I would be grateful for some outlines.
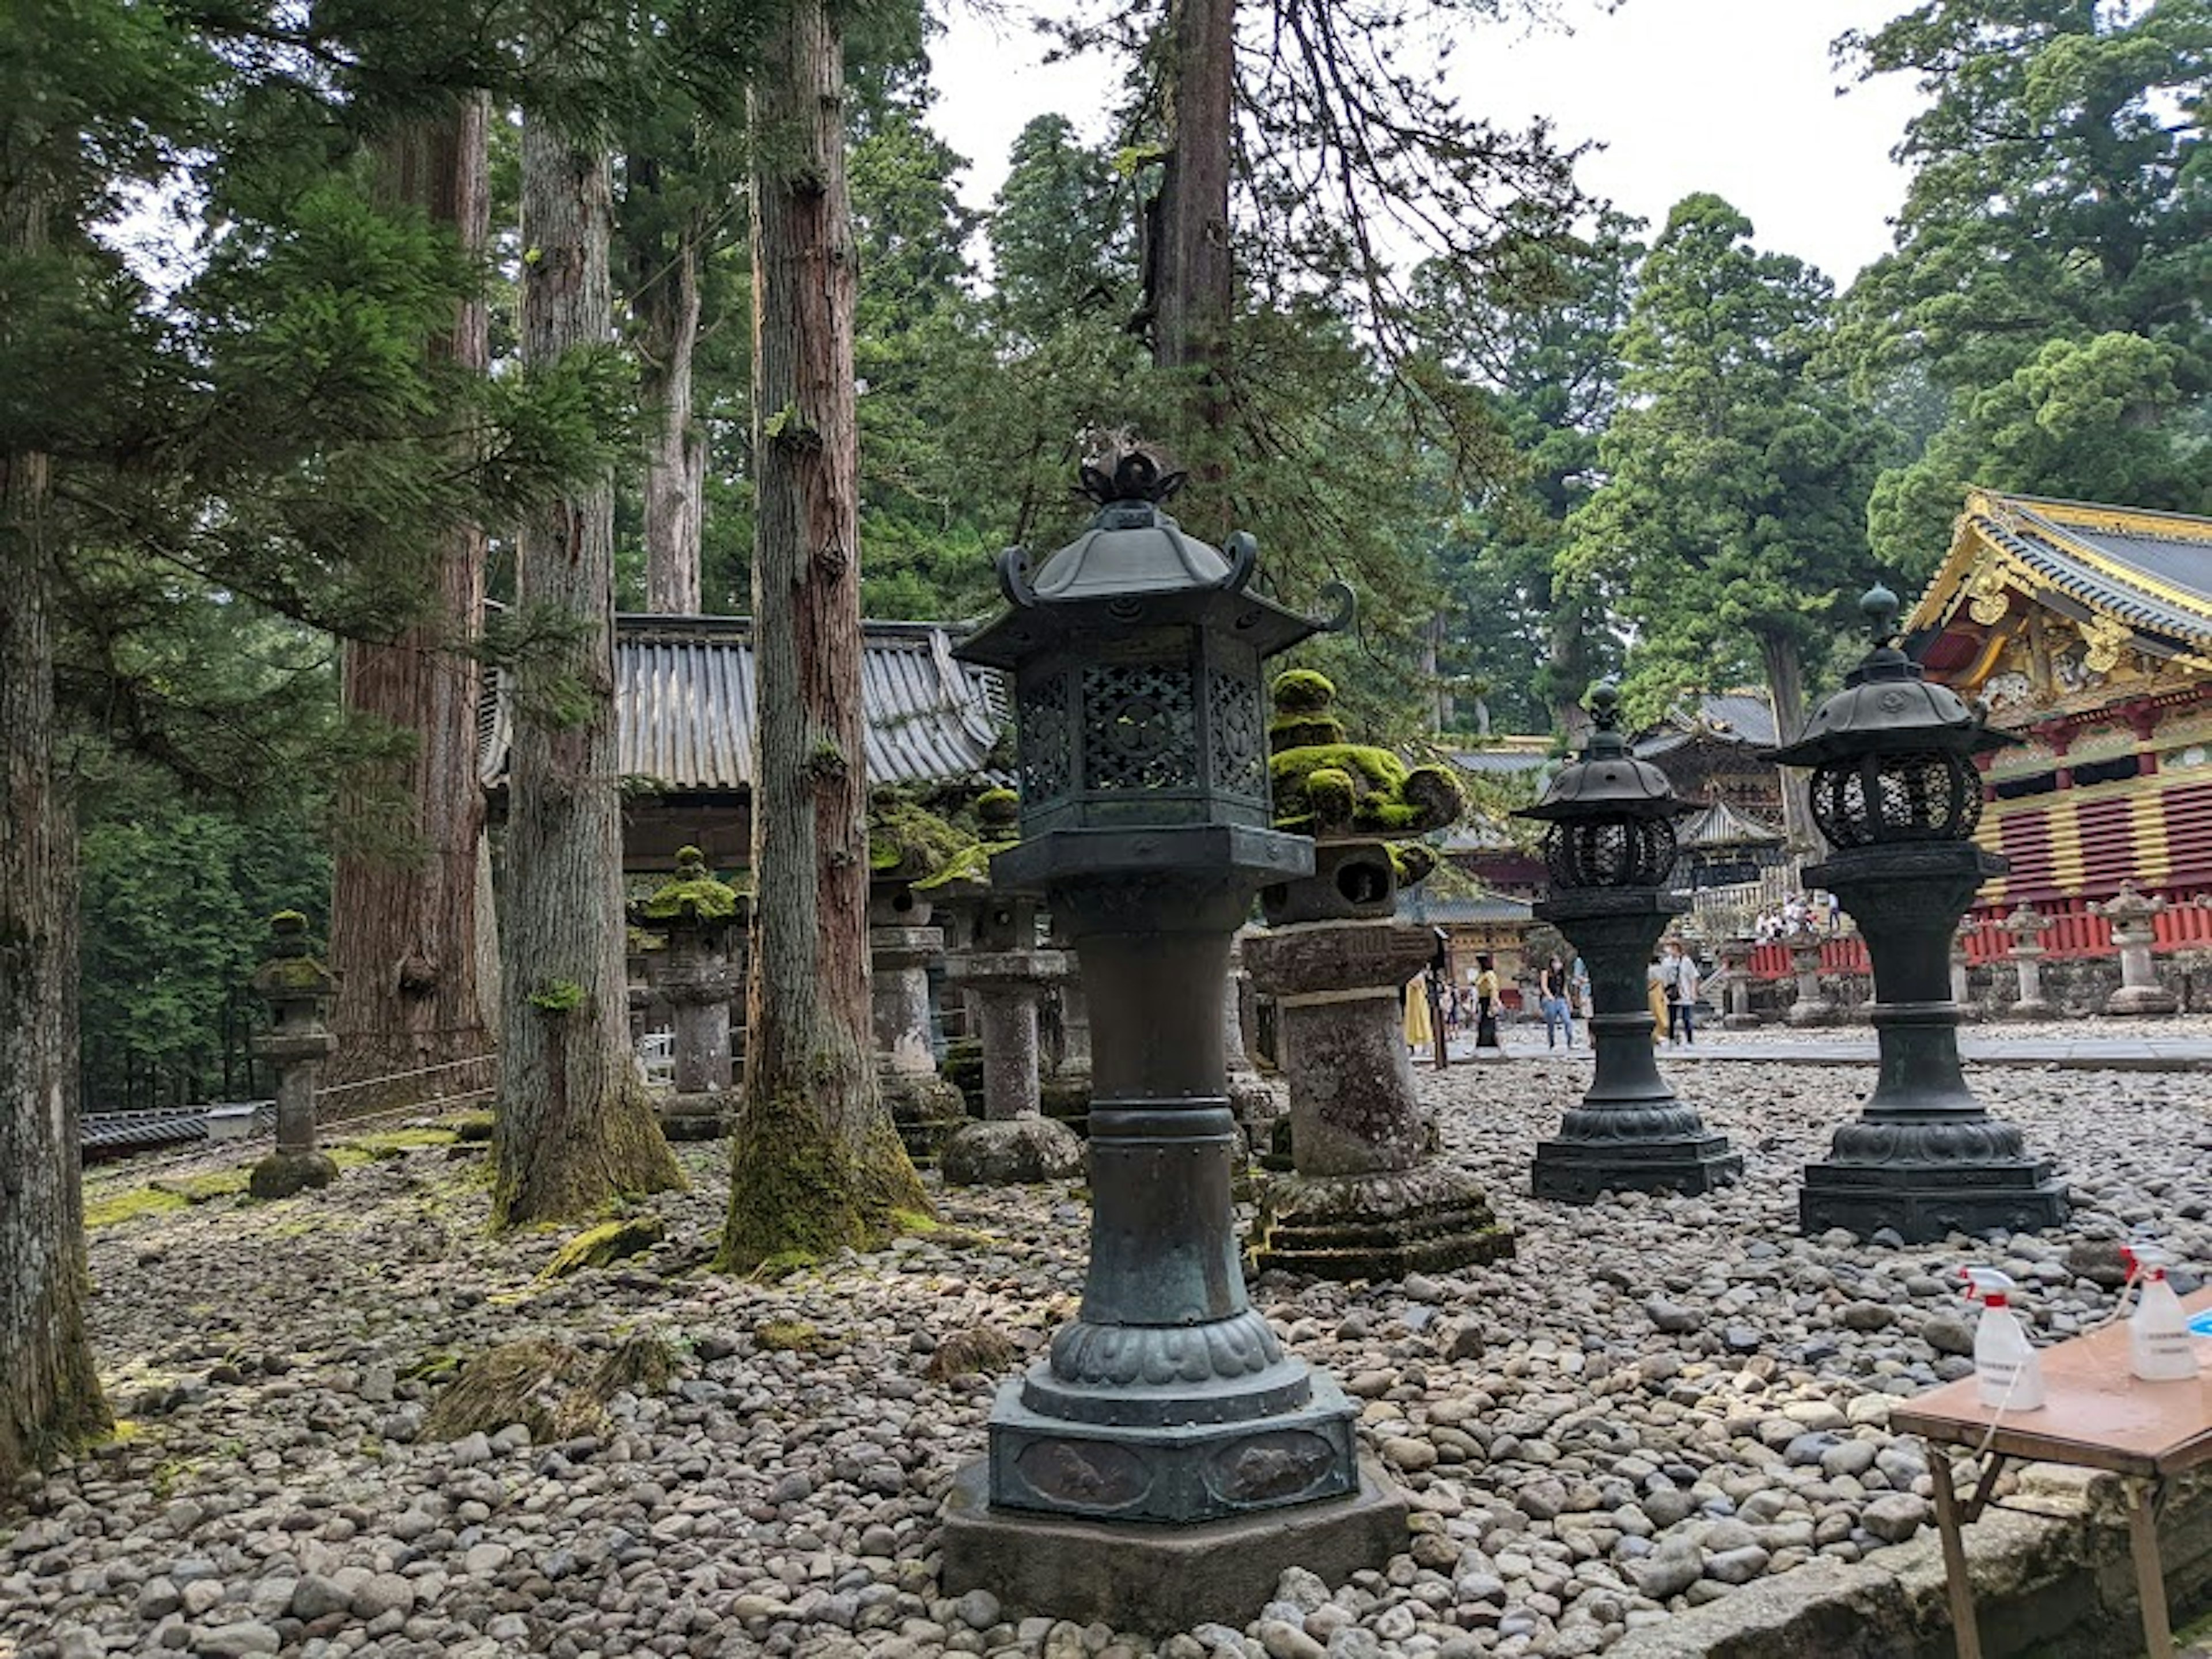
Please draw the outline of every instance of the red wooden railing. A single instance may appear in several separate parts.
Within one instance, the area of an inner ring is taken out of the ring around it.
[[[2116,953],[2108,921],[2088,912],[2087,898],[2058,899],[2036,907],[2050,923],[2041,936],[2047,960],[2076,960],[2112,957]],[[2163,954],[2191,950],[2212,950],[2212,910],[2193,903],[2197,890],[2167,891],[2168,907],[2153,917],[2154,952]],[[1978,913],[1965,941],[1969,963],[1978,965],[2008,959],[2014,937],[1999,924],[2013,907],[2008,906]],[[1849,933],[1824,939],[1821,948],[1820,971],[1829,974],[1866,974],[1871,970],[1862,939]],[[1768,942],[1754,948],[1749,968],[1753,977],[1779,981],[1795,975],[1787,945]]]

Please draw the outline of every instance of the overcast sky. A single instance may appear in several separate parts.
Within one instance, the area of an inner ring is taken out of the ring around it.
[[[1471,23],[1455,53],[1455,80],[1465,108],[1515,125],[1546,114],[1565,144],[1594,140],[1604,147],[1585,158],[1580,174],[1586,189],[1661,227],[1668,206],[1692,191],[1717,191],[1752,218],[1759,246],[1808,259],[1844,286],[1891,242],[1887,221],[1900,207],[1905,176],[1887,157],[1918,100],[1907,79],[1890,77],[1836,94],[1840,77],[1829,61],[1829,42],[1850,27],[1874,27],[1908,8],[1908,0],[1631,0],[1608,15],[1596,0],[1558,0],[1562,27]],[[1000,29],[963,9],[932,49],[940,95],[932,121],[970,164],[962,193],[973,206],[987,207],[1004,173],[1009,144],[1029,118],[1052,111],[1069,116],[1087,140],[1103,139],[1110,69],[1101,62],[1042,66],[1035,37],[1012,25]]]

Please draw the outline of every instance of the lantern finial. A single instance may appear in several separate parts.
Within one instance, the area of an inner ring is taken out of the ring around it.
[[[1596,729],[1607,732],[1617,732],[1619,728],[1620,696],[1617,682],[1609,676],[1599,680],[1589,692],[1589,706]]]
[[[1861,597],[1859,608],[1867,623],[1873,642],[1877,647],[1888,643],[1895,633],[1895,620],[1899,609],[1899,597],[1885,585],[1878,581]]]

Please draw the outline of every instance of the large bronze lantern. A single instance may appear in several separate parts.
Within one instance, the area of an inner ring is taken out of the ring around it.
[[[2014,740],[1990,728],[1948,688],[1926,680],[1894,640],[1897,597],[1878,585],[1862,599],[1874,647],[1846,678],[1845,688],[1816,708],[1797,740],[1772,752],[1778,763],[1811,769],[1814,821],[1835,848],[1826,862],[1805,870],[1807,883],[1832,890],[1858,927],[1872,961],[1880,1074],[1860,1119],[1837,1130],[1827,1161],[1807,1167],[1800,1223],[1808,1233],[1838,1227],[1865,1236],[1888,1228],[1907,1241],[2057,1224],[2067,1213],[2066,1194],[2045,1163],[2027,1156],[2018,1128],[1991,1117],[1966,1085],[1955,1039],[1960,1012],[1951,994],[1950,951],[1954,929],[1984,881],[2008,866],[1971,842],[1982,803],[1973,756]]]
[[[1536,1197],[1591,1202],[1607,1188],[1702,1193],[1741,1174],[1741,1158],[1668,1087],[1656,1063],[1646,979],[1650,953],[1671,920],[1689,908],[1667,889],[1675,855],[1674,821],[1694,808],[1677,796],[1662,771],[1634,756],[1620,730],[1618,688],[1602,681],[1590,693],[1594,728],[1582,757],[1559,771],[1540,801],[1518,815],[1546,823],[1543,850],[1552,890],[1534,913],[1557,927],[1582,957],[1591,977],[1595,1078],[1580,1106],[1565,1113],[1559,1137],[1540,1143],[1531,1180]]]
[[[1209,1617],[1239,1622],[1256,1613],[1286,1565],[1343,1572],[1379,1565],[1403,1544],[1403,1502],[1357,1463],[1353,1408],[1331,1378],[1289,1353],[1246,1296],[1235,1233],[1231,1177],[1240,1140],[1226,1097],[1222,1007],[1231,939],[1261,887],[1312,872],[1312,842],[1270,827],[1261,664],[1321,625],[1249,591],[1256,549],[1241,534],[1223,552],[1187,536],[1163,507],[1179,482],[1140,453],[1083,476],[1099,510],[1089,531],[1036,569],[1018,550],[1001,557],[1000,581],[1011,607],[957,651],[1013,677],[1022,782],[1020,845],[993,857],[993,885],[1042,893],[1074,945],[1091,1019],[1091,1249],[1079,1317],[1055,1334],[1047,1359],[1002,1389],[989,1420],[988,1462],[963,1473],[947,1504],[944,1569],[948,1587],[988,1586],[1013,1606],[1128,1628],[1177,1628]]]

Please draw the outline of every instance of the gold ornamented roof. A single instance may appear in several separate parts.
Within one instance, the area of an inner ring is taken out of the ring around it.
[[[1963,608],[1972,621],[1989,627],[2002,620],[2015,591],[2074,621],[2089,641],[2094,667],[2104,667],[2130,648],[2212,672],[2212,519],[1977,490],[1970,491],[1949,553],[1904,624],[1911,635],[1943,627]]]

